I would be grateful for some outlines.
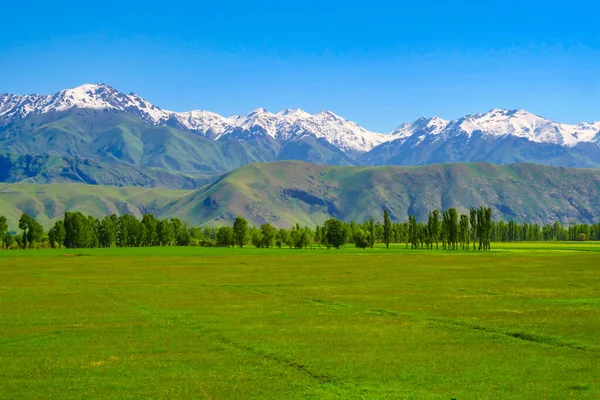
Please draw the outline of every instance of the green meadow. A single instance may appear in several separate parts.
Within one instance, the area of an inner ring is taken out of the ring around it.
[[[382,399],[600,399],[600,243],[532,243],[528,244],[492,244],[492,252],[411,251],[400,245],[370,250],[215,248],[190,247],[72,250],[0,251],[0,399]]]

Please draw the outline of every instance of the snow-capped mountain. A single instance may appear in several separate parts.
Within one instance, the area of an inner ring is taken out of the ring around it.
[[[469,138],[476,133],[491,137],[500,137],[513,136],[519,138],[523,138],[536,143],[548,143],[571,147],[579,143],[594,142],[600,130],[600,122],[588,123],[583,123],[572,125],[555,122],[523,110],[492,109],[488,112],[471,115],[452,121],[447,121],[436,117],[430,118],[423,117],[414,122],[402,124],[391,133],[393,140],[405,140],[415,136],[419,136],[421,143],[427,136],[438,136],[437,140],[459,136]]]
[[[240,128],[245,131],[254,131],[258,128],[275,139],[284,141],[294,138],[300,138],[304,136],[313,136],[317,138],[323,138],[333,145],[345,152],[365,152],[389,139],[388,135],[368,131],[353,122],[344,119],[329,111],[325,111],[312,115],[298,109],[287,109],[277,113],[271,113],[262,108],[253,111],[245,116],[230,117],[230,127],[223,132],[222,137],[230,134]]]
[[[273,114],[260,107],[244,116],[224,117],[213,112],[197,110],[185,112],[177,112],[160,109],[135,93],[125,94],[105,84],[85,84],[76,88],[62,90],[53,95],[22,95],[0,94],[0,127],[15,119],[21,119],[33,114],[60,112],[78,108],[83,109],[114,110],[129,113],[152,125],[168,125],[197,132],[205,136],[217,139],[239,131],[259,131],[279,140],[287,140],[307,135],[325,139],[330,143],[346,152],[366,152],[383,143],[395,140],[405,141],[417,135],[419,144],[430,136],[438,136],[438,140],[449,137],[462,136],[470,137],[475,133],[496,137],[512,136],[539,143],[548,143],[572,147],[579,143],[597,141],[600,130],[600,122],[571,125],[555,122],[522,110],[493,109],[489,112],[471,115],[452,121],[447,121],[436,117],[428,118],[423,117],[413,122],[404,123],[389,134],[371,132],[329,111],[325,111],[312,115],[299,109],[288,109]]]
[[[392,134],[390,140],[376,147],[361,157],[361,163],[372,165],[416,165],[437,163],[483,161],[502,164],[518,162],[532,162],[552,165],[586,167],[596,167],[600,162],[600,122],[577,124],[573,125],[558,123],[522,110],[493,109],[486,113],[474,114],[452,121],[445,121],[438,118],[422,118],[414,122],[401,125]]]
[[[86,84],[76,88],[63,90],[53,95],[21,95],[0,94],[0,126],[18,118],[22,119],[30,115],[65,111],[76,109],[114,110],[131,114],[150,124],[158,126],[167,125],[182,129],[194,131],[211,138],[218,139],[239,131],[254,132],[263,132],[277,140],[286,140],[307,135],[322,138],[345,152],[365,152],[390,138],[386,135],[370,132],[355,123],[342,118],[329,111],[325,111],[312,115],[301,110],[287,109],[277,113],[271,113],[261,108],[255,110],[244,116],[224,117],[212,112],[197,110],[185,112],[168,111],[155,106],[141,97],[133,93],[126,95],[106,84]]]
[[[450,122],[437,117],[425,118],[427,117],[422,117],[413,122],[408,122],[401,125],[393,131],[392,130],[391,135],[398,139],[407,138],[413,135],[417,132],[420,132],[425,134],[436,135],[443,131]]]
[[[499,137],[509,135],[526,139],[533,142],[555,144],[572,147],[579,143],[592,142],[600,130],[600,122],[588,123],[583,123],[572,125],[555,122],[523,110],[494,109],[486,113],[467,116],[448,125],[447,129],[455,135],[465,134],[470,137],[474,132],[480,132],[487,135]]]
[[[600,122],[573,124],[559,123],[522,110],[494,109],[484,113],[470,115],[451,121],[435,117],[425,117],[403,124],[388,134],[372,132],[329,111],[311,114],[299,109],[288,109],[275,113],[259,108],[245,115],[223,116],[212,112],[200,110],[177,112],[161,109],[135,93],[125,94],[105,84],[86,84],[76,88],[62,90],[52,95],[22,95],[0,94],[0,144],[5,152],[15,155],[42,154],[75,156],[84,159],[99,157],[103,160],[116,160],[130,164],[190,171],[199,170],[217,172],[249,162],[291,159],[340,165],[415,165],[448,162],[486,161],[495,163],[534,162],[563,166],[600,167]],[[67,123],[73,125],[56,133],[57,126],[43,127],[50,121],[74,110],[99,110],[116,112],[96,113]],[[122,115],[134,119],[102,119],[102,115]],[[142,124],[132,131],[116,125]],[[48,115],[48,118],[27,120],[34,115]],[[215,157],[224,160],[223,165],[213,165]],[[150,129],[153,134],[143,135],[145,129]],[[176,131],[161,129],[164,127],[176,128]]]
[[[81,109],[116,110],[130,113],[149,123],[156,123],[166,117],[168,113],[153,105],[141,97],[133,93],[126,95],[105,84],[85,84],[76,88],[62,90],[53,95],[22,95],[0,94],[0,121],[6,124],[12,119],[19,118],[24,118],[32,114],[39,114],[66,111],[77,108]]]

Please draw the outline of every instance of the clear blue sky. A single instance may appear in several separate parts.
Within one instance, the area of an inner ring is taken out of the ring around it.
[[[400,123],[424,115],[449,119],[494,108],[520,108],[564,122],[600,120],[600,26],[597,21],[600,7],[592,2],[571,2],[397,1],[197,1],[184,5],[173,2],[129,1],[111,2],[3,2],[0,29],[0,93],[50,93],[84,83],[105,82],[124,92],[134,91],[160,107],[175,110],[206,109],[226,115],[246,113],[260,106],[274,112],[289,107],[315,112],[327,108],[372,130],[388,132]]]

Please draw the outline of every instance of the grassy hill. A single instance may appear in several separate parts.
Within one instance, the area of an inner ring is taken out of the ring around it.
[[[145,213],[161,213],[164,207],[174,200],[186,195],[190,191],[158,188],[127,188],[67,183],[63,184],[51,184],[45,185],[25,183],[11,184],[0,183],[0,215],[6,215],[10,229],[17,228],[19,218],[23,212],[27,212],[47,228],[57,219],[61,219],[65,211],[76,211],[100,217],[114,213],[118,215],[125,213],[130,213],[140,218]]]
[[[6,214],[12,224],[24,210],[46,226],[67,210],[77,210],[97,216],[128,212],[138,216],[149,211],[162,218],[177,217],[195,225],[229,223],[240,214],[256,225],[267,222],[283,227],[297,222],[304,225],[320,224],[328,218],[362,221],[372,216],[380,220],[383,208],[387,208],[393,220],[405,220],[410,213],[424,220],[430,210],[454,207],[465,213],[469,208],[485,205],[494,208],[494,218],[541,223],[562,222],[597,222],[600,218],[600,170],[570,169],[529,164],[495,165],[485,163],[447,164],[418,167],[334,167],[294,161],[258,163],[242,167],[195,191],[100,186],[75,184],[0,184],[0,214]]]
[[[594,221],[600,218],[600,171],[594,170],[557,168],[531,164],[495,165],[484,163],[458,164],[446,164],[418,167],[335,167],[288,161],[285,162],[254,164],[242,167],[226,175],[221,179],[190,194],[168,206],[164,214],[177,216],[196,224],[229,222],[237,215],[242,215],[256,224],[268,222],[283,226],[296,222],[310,225],[319,224],[331,217],[360,221],[371,217],[380,218],[385,206],[394,220],[405,220],[409,213],[425,219],[429,210],[453,207],[464,213],[471,207],[486,205],[493,207],[496,218],[545,223],[559,220],[565,223],[573,221]]]

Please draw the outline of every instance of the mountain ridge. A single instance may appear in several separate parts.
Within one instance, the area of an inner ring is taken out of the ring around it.
[[[491,206],[496,219],[535,223],[598,222],[600,217],[600,170],[578,169],[528,164],[498,165],[487,163],[467,163],[432,165],[417,167],[356,167],[317,165],[298,161],[283,161],[274,163],[254,163],[239,168],[196,190],[169,190],[161,188],[128,188],[70,183],[43,185],[28,183],[0,184],[0,205],[13,228],[21,212],[26,212],[47,226],[67,211],[78,210],[99,217],[112,213],[130,212],[139,217],[145,212],[151,212],[161,218],[175,217],[194,225],[228,225],[240,214],[256,225],[268,222],[279,227],[297,223],[312,226],[317,225],[332,217],[350,221],[363,221],[371,217],[380,219],[384,207],[394,221],[405,221],[408,214],[416,215],[420,220],[426,220],[428,211],[453,207],[465,214],[470,207]]]
[[[0,147],[4,156],[0,180],[14,182],[17,177],[42,183],[60,182],[115,183],[125,186],[184,188],[198,188],[205,176],[226,173],[249,163],[299,160],[318,164],[360,166],[397,165],[401,166],[437,164],[451,162],[489,162],[500,164],[531,162],[554,166],[600,168],[600,122],[570,125],[558,123],[521,110],[494,109],[485,113],[473,114],[451,121],[435,117],[424,117],[400,125],[389,134],[372,132],[329,111],[310,114],[298,109],[285,109],[273,114],[260,107],[246,115],[225,117],[209,111],[172,112],[156,106],[134,93],[126,95],[106,84],[86,85],[71,89],[66,89],[52,95],[0,95]],[[36,172],[28,169],[23,157],[32,157],[43,164]],[[85,171],[74,171],[73,167],[85,165]],[[50,164],[45,157],[63,160]],[[119,178],[111,169],[122,172],[124,178]]]
[[[28,95],[0,94],[0,121],[6,122],[12,118],[22,118],[31,114],[66,111],[74,108],[111,109],[132,113],[146,122],[156,125],[170,125],[199,132],[217,139],[230,133],[233,128],[251,129],[258,126],[262,128],[272,137],[282,139],[289,138],[293,131],[319,131],[333,144],[345,150],[367,151],[386,141],[399,140],[413,135],[416,131],[436,135],[443,131],[471,135],[477,130],[496,136],[514,135],[536,142],[573,146],[582,142],[592,142],[600,140],[600,121],[565,124],[550,120],[524,110],[494,109],[484,113],[472,114],[450,121],[435,117],[422,117],[412,122],[405,122],[388,134],[372,132],[327,110],[314,114],[310,114],[300,109],[285,109],[276,113],[272,113],[263,108],[258,108],[245,115],[234,115],[225,117],[211,111],[197,110],[174,112],[156,106],[135,93],[125,94],[106,84],[85,84],[72,89],[64,89],[52,95]],[[344,129],[337,139],[325,131],[336,125]],[[354,135],[351,139],[362,143],[352,145],[352,140],[345,142],[339,138],[345,135]],[[419,124],[425,121],[429,131]]]

